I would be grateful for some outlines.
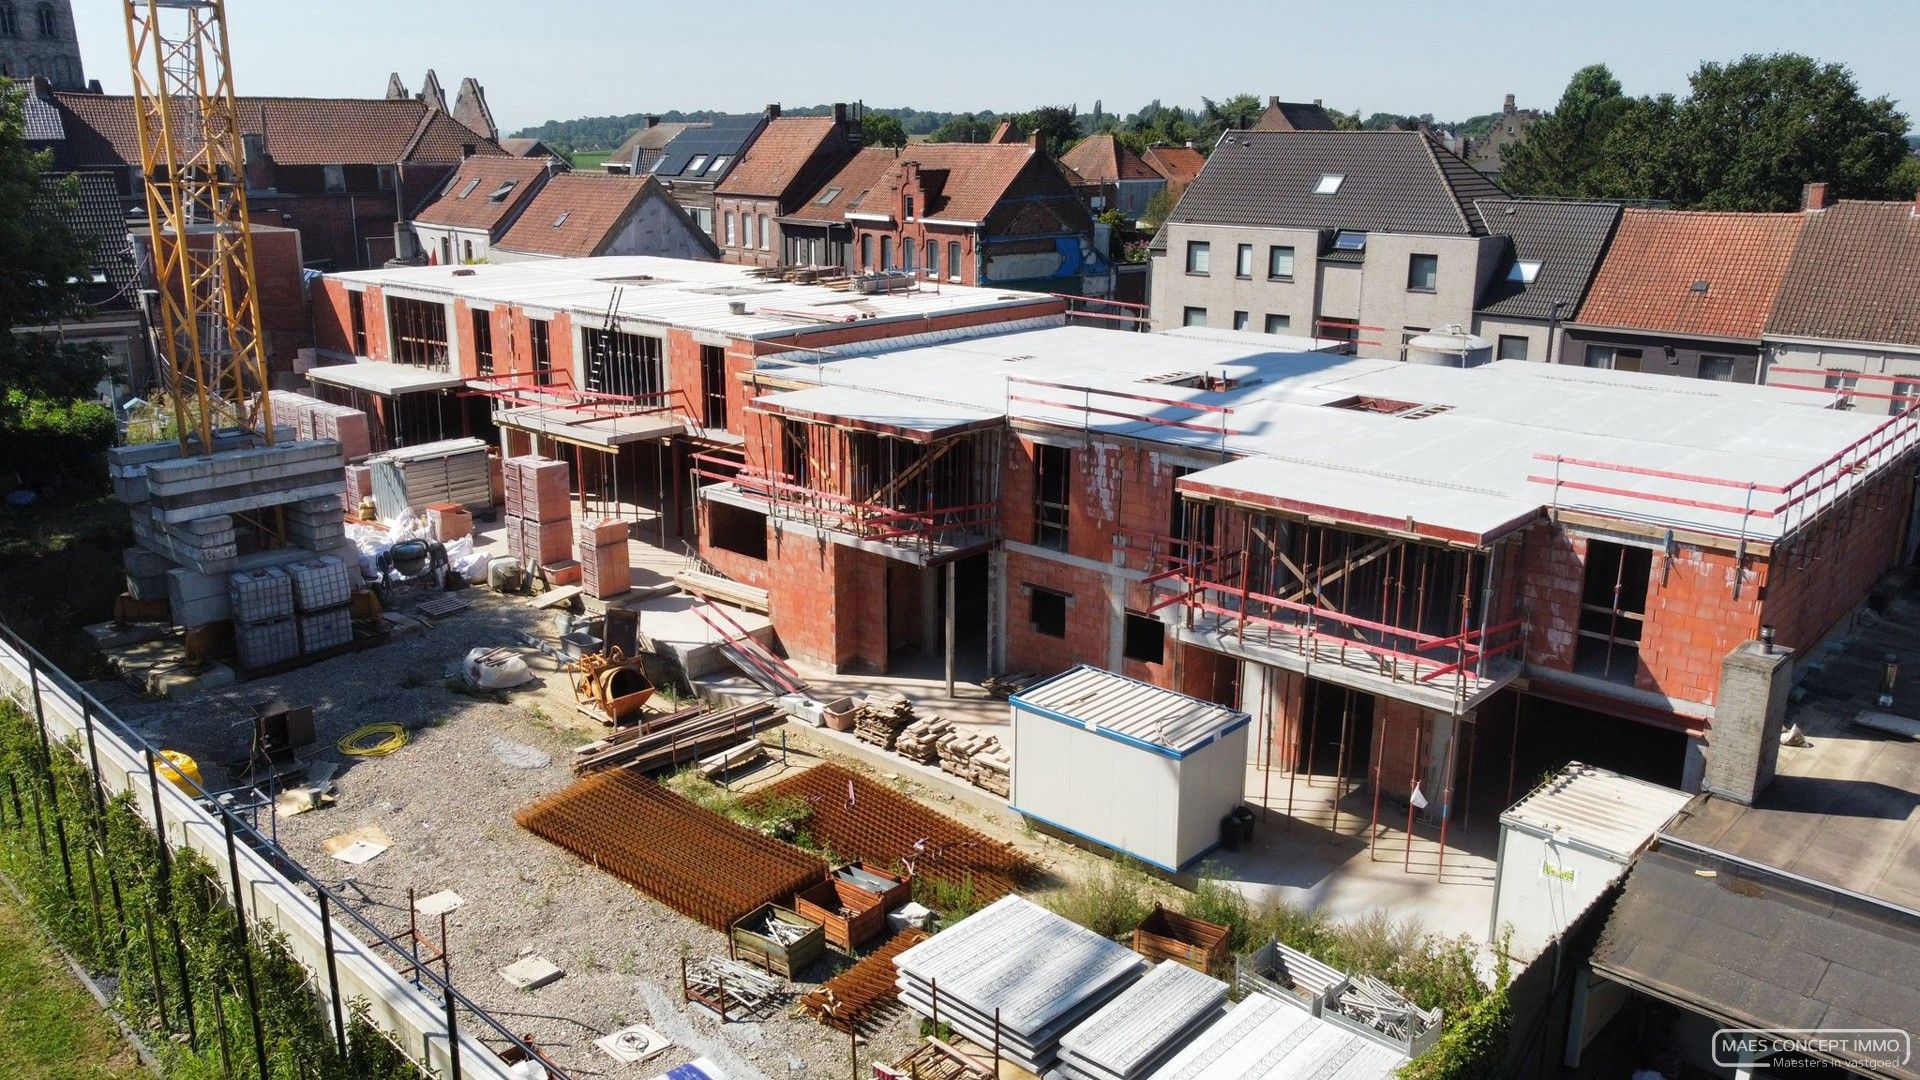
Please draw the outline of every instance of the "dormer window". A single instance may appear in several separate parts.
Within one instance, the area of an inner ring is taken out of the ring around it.
[[[560,228],[565,224],[570,214],[569,210],[558,215],[553,224],[552,228]]]
[[[504,182],[488,196],[489,201],[497,203],[504,201],[517,185],[517,181],[509,180]]]
[[[329,192],[343,192],[346,188],[345,170],[343,165],[324,165],[323,170],[324,189]]]
[[[686,169],[687,175],[699,175],[704,169],[709,160],[709,155],[701,154],[693,157]]]
[[[717,173],[724,170],[729,160],[729,155],[720,155],[713,158],[711,163],[703,172]]]
[[[1344,174],[1323,174],[1319,179],[1314,188],[1314,194],[1321,195],[1334,195],[1339,191],[1344,181]]]
[[[1342,230],[1336,233],[1333,245],[1335,250],[1357,252],[1364,252],[1367,244],[1367,232]]]
[[[477,177],[469,180],[464,186],[455,198],[464,200],[473,193],[480,181]]]
[[[1507,278],[1510,282],[1522,284],[1530,284],[1535,281],[1543,263],[1537,260],[1517,260],[1508,272]]]
[[[816,201],[816,205],[825,206],[830,205],[843,189],[839,187],[828,187],[820,196]]]
[[[912,220],[915,216],[915,199],[911,194],[904,197],[904,217]]]
[[[1709,292],[1709,282],[1703,279],[1693,281],[1689,289],[1690,292],[1697,295],[1704,296]]]

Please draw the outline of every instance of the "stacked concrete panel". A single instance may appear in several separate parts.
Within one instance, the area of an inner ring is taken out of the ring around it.
[[[506,491],[507,533],[510,556],[521,562],[544,566],[566,562],[572,558],[573,537],[570,498],[570,467],[566,462],[535,455],[506,459],[503,470]]]
[[[228,514],[248,512],[323,497],[337,500],[343,479],[337,444],[327,441],[311,441],[235,450],[207,457],[156,461],[146,466],[148,505],[153,523],[162,527]]]
[[[631,589],[631,569],[628,544],[629,530],[627,523],[615,519],[584,522],[578,536],[577,558],[581,567],[581,585],[587,594],[598,599],[606,599],[623,594]]]
[[[290,544],[322,553],[340,546],[345,542],[344,519],[339,499],[332,497],[320,497],[301,501],[281,509],[281,516],[285,529],[285,538]]]
[[[407,510],[419,510],[432,503],[457,502],[475,513],[488,513],[492,508],[489,462],[485,444],[478,439],[464,438],[434,442],[395,450],[366,459],[372,476],[372,494],[382,520],[390,519]]]
[[[292,578],[278,565],[233,573],[228,580],[228,595],[238,661],[243,668],[256,669],[293,659],[300,651],[295,616]]]
[[[1064,1080],[1141,1080],[1222,1014],[1229,990],[1226,983],[1176,963],[1165,961],[1060,1039],[1057,1075]]]
[[[136,546],[125,550],[123,554],[123,566],[125,573],[128,593],[138,600],[162,600],[168,598],[168,572],[173,569],[174,563],[165,556],[145,548]]]
[[[342,462],[351,463],[364,459],[371,452],[368,416],[361,410],[328,402],[306,395],[285,391],[274,391],[269,396],[275,425],[292,427],[300,440],[332,440],[339,443]]]

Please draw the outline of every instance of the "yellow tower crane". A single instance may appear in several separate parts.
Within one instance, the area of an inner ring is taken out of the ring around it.
[[[160,344],[182,453],[191,453],[190,437],[198,435],[199,453],[212,453],[214,432],[231,426],[256,431],[271,445],[273,430],[247,198],[244,151],[232,76],[224,0],[124,0],[136,123],[140,147],[161,327]]]

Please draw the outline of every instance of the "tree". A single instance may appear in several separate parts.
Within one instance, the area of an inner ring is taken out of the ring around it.
[[[44,334],[15,332],[18,327],[50,325],[80,312],[79,282],[87,279],[93,251],[67,224],[75,205],[76,185],[46,179],[50,154],[28,152],[24,137],[24,85],[0,80],[0,459],[31,483],[59,474],[76,474],[93,467],[92,454],[109,443],[115,430],[111,410],[89,399],[105,368],[97,349],[68,345]]]
[[[1057,157],[1067,151],[1080,137],[1077,107],[1042,106],[1013,118],[1016,128],[1026,137],[1038,132],[1043,138],[1043,145],[1047,152]]]
[[[1141,215],[1141,224],[1155,230],[1168,219],[1178,202],[1167,188],[1162,188],[1148,198]]]
[[[862,135],[864,146],[880,146],[898,149],[904,148],[907,143],[907,134],[900,120],[880,112],[867,112],[862,120]]]
[[[1621,85],[1604,63],[1586,66],[1575,73],[1554,110],[1531,125],[1524,140],[1508,146],[1502,154],[1501,183],[1515,192],[1528,195],[1568,197],[1596,197],[1599,193],[1597,172],[1608,133],[1632,103],[1623,95]]]
[[[996,126],[994,121],[967,114],[961,114],[943,123],[929,134],[928,141],[941,142],[982,143],[990,137]]]
[[[1264,105],[1255,94],[1242,93],[1218,102],[1204,97],[1197,126],[1202,140],[1209,146],[1216,144],[1221,134],[1229,130],[1247,130],[1253,127],[1264,111]]]

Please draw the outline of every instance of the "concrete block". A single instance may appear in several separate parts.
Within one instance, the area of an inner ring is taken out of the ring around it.
[[[236,681],[235,673],[229,666],[219,663],[204,665],[197,673],[183,663],[178,665],[157,666],[147,672],[144,689],[150,695],[163,698],[178,698],[204,691],[233,685]]]
[[[126,590],[135,600],[146,601],[164,601],[171,602],[167,575],[163,573],[150,575],[126,574]]]
[[[168,572],[168,597],[174,624],[191,628],[231,618],[231,609],[227,589],[227,576],[223,574],[198,572],[190,568],[182,567]]]
[[[173,562],[164,555],[148,549],[136,546],[123,550],[123,567],[130,576],[163,576],[174,567]]]

